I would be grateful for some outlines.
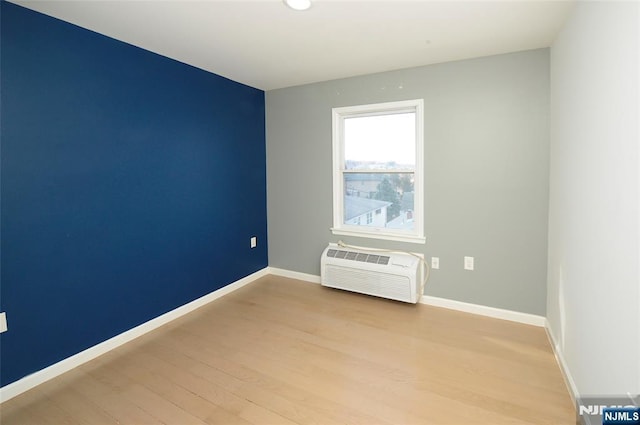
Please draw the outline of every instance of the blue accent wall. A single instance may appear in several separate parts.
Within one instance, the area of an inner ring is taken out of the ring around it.
[[[4,386],[259,270],[267,266],[265,117],[264,92],[9,3],[1,2],[1,273],[0,310],[7,312],[9,331],[0,335],[0,384]],[[249,249],[250,236],[258,236],[258,248]]]

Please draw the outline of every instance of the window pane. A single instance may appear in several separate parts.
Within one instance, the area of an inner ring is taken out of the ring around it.
[[[346,169],[386,169],[401,168],[414,170],[415,166],[416,143],[415,124],[415,112],[357,117],[349,117],[344,119],[344,133],[345,165]]]
[[[344,224],[349,225],[396,229],[411,231],[414,229],[414,173],[395,173],[391,174],[371,173],[344,173]]]

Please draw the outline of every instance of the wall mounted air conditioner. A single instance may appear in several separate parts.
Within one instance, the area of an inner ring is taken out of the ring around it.
[[[411,303],[417,303],[421,297],[423,289],[421,261],[415,256],[407,253],[385,252],[376,252],[371,250],[342,247],[336,244],[330,244],[323,252],[321,258],[321,285]]]

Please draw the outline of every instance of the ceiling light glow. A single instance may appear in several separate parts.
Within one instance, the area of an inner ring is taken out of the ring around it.
[[[299,11],[303,11],[309,9],[311,6],[311,0],[284,0],[285,4],[291,8],[292,9]]]

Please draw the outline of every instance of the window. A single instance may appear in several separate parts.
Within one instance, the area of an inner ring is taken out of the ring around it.
[[[333,148],[334,234],[360,236],[420,243],[424,243],[423,216],[423,100],[415,100],[336,108],[333,109]]]

